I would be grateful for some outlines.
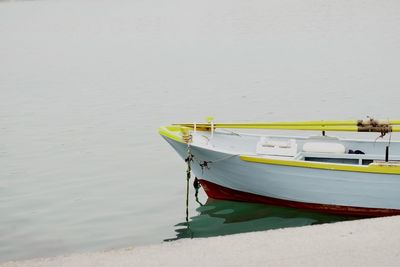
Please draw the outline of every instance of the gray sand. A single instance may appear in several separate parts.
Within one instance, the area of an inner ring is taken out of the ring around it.
[[[398,230],[400,223],[400,216],[392,217],[362,220],[319,225],[240,234],[228,236],[188,240],[184,240],[156,245],[135,247],[119,250],[63,256],[0,264],[1,267],[20,266],[192,266],[299,266],[393,266],[399,263],[400,257],[400,234]]]

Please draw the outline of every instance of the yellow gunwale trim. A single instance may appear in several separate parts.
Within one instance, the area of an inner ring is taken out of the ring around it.
[[[313,131],[333,131],[368,132],[378,132],[382,133],[395,132],[400,132],[400,120],[381,120],[368,119],[364,120],[324,121],[314,121],[292,122],[261,122],[227,123],[220,123],[214,122],[210,123],[196,123],[196,128],[207,130],[221,128],[246,129],[258,129],[281,130],[290,130]],[[173,125],[185,126],[191,128],[195,127],[195,123],[182,123]]]
[[[181,136],[179,135],[181,127],[177,126],[164,126],[159,128],[159,134],[170,139],[183,143],[185,143],[184,142]]]
[[[323,163],[300,161],[288,160],[272,159],[262,158],[253,156],[245,155],[241,155],[240,159],[244,161],[257,163],[277,165],[306,168],[317,169],[329,170],[336,171],[361,172],[366,173],[391,174],[400,175],[400,167],[396,166],[390,166],[368,165],[359,165],[359,166],[339,164],[327,163]]]

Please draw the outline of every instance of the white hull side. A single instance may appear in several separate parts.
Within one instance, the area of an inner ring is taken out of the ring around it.
[[[299,167],[295,167],[248,162],[241,160],[238,155],[229,158],[230,154],[222,153],[208,149],[192,146],[192,153],[197,160],[216,161],[218,162],[209,164],[211,168],[202,170],[196,161],[193,165],[193,172],[198,177],[221,186],[240,191],[273,198],[291,201],[332,205],[386,209],[400,209],[400,175],[352,172],[346,171],[336,171]],[[184,159],[187,155],[187,148],[186,144],[166,139]]]

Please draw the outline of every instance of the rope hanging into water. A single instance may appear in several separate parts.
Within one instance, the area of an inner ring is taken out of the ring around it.
[[[191,165],[194,160],[198,163],[201,168],[203,173],[205,168],[210,170],[209,164],[219,162],[239,155],[240,154],[234,155],[230,155],[211,161],[207,161],[198,159],[192,154],[191,143],[193,141],[193,137],[190,133],[190,131],[184,131],[182,136],[184,141],[187,145],[187,156],[185,160],[187,164],[186,177],[186,219],[187,229],[190,233],[193,238],[193,232],[190,227],[189,218],[189,182],[191,178],[192,165]],[[198,192],[201,185],[196,176],[193,183],[195,190],[195,194],[196,202],[202,206],[203,205],[198,199]]]
[[[185,160],[186,164],[187,162],[186,179],[186,221],[189,228],[189,181],[191,177],[191,163],[193,160],[193,156],[191,152],[191,147],[189,143],[188,142],[187,149],[187,157]]]

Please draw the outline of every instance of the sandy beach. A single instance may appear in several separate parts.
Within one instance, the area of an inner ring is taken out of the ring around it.
[[[290,228],[217,237],[189,240],[189,239],[155,245],[134,247],[123,249],[100,252],[71,255],[11,262],[0,264],[1,267],[22,266],[159,266],[297,266],[391,266],[398,264],[400,257],[400,236],[398,229],[400,222],[400,216],[360,220],[294,228]]]

